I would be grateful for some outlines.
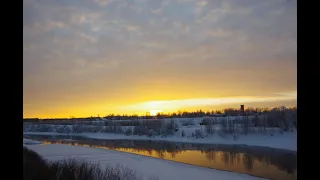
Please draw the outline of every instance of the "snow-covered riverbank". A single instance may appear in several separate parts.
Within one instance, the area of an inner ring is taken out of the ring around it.
[[[287,132],[283,134],[275,134],[274,136],[258,134],[254,134],[244,135],[240,136],[236,141],[232,137],[226,138],[221,137],[217,135],[207,137],[198,139],[189,137],[180,137],[176,136],[160,137],[161,136],[152,137],[133,135],[128,136],[120,134],[106,133],[74,133],[68,134],[64,133],[42,132],[24,132],[25,135],[58,135],[81,136],[89,138],[98,139],[118,139],[141,140],[157,140],[175,142],[195,143],[212,144],[237,144],[257,146],[268,147],[283,149],[295,151],[297,150],[297,132]]]
[[[45,145],[24,145],[28,148],[36,152],[46,159],[49,160],[60,160],[68,158],[83,159],[92,162],[99,163],[102,167],[106,165],[113,165],[120,164],[130,168],[136,171],[137,173],[142,175],[145,179],[151,176],[155,176],[159,178],[159,180],[179,180],[177,179],[190,180],[198,179],[205,180],[211,180],[214,176],[214,179],[225,180],[236,180],[263,179],[255,177],[249,175],[218,170],[201,167],[175,162],[149,157],[142,156],[134,154],[126,153],[110,150],[90,148],[89,147],[73,146],[57,144],[47,144]]]

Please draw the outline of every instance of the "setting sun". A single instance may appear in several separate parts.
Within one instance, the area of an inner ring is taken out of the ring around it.
[[[163,111],[161,110],[150,110],[150,115],[152,116],[156,116],[158,112],[159,113]]]

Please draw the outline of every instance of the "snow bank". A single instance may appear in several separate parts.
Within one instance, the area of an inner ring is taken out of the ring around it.
[[[23,138],[23,144],[26,145],[40,144],[43,144],[39,141],[37,141],[29,139]]]
[[[141,140],[157,140],[175,142],[193,143],[212,144],[232,144],[247,145],[267,147],[283,149],[297,151],[297,136],[296,132],[287,132],[282,135],[281,134],[277,134],[273,136],[268,135],[256,134],[252,134],[244,135],[240,136],[237,140],[233,140],[231,137],[227,138],[223,138],[217,135],[212,136],[200,139],[191,138],[185,137],[174,136],[164,137],[163,138],[158,136],[156,137],[151,137],[134,135],[126,136],[121,134],[103,133],[76,133],[78,134],[73,133],[69,134],[48,132],[24,132],[24,134],[35,135],[64,135],[81,136],[89,138],[98,139],[104,139],[108,140],[115,139]]]
[[[218,170],[201,167],[170,161],[126,153],[111,150],[99,149],[77,146],[73,146],[57,144],[51,144],[49,145],[27,145],[27,149],[28,148],[35,151],[48,160],[61,160],[67,158],[79,158],[84,159],[91,162],[99,163],[102,167],[106,165],[111,165],[120,164],[135,170],[145,178],[152,176],[157,176],[161,180],[193,180],[197,179],[206,180],[212,179],[223,180],[238,180],[263,179],[255,177],[249,175]]]

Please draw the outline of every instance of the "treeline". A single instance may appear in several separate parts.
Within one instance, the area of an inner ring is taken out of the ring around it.
[[[123,134],[128,136],[131,135],[146,135],[150,137],[159,136],[165,137],[168,136],[173,135],[175,131],[178,131],[178,126],[174,120],[167,122],[160,120],[143,120],[141,121],[136,121],[132,125],[134,126],[122,126],[122,123],[127,124],[129,122],[119,121],[107,121],[94,124],[80,124],[76,123],[72,125],[62,125],[48,124],[28,123],[24,123],[23,126],[24,132],[47,132],[68,133],[66,134],[73,133],[82,133],[86,132],[93,133],[108,133]]]
[[[249,116],[249,113],[245,114],[242,116],[233,116],[229,115],[225,117],[206,116],[200,119],[195,120],[194,118],[178,119],[173,118],[152,120],[144,119],[136,120],[122,120],[88,121],[42,121],[41,123],[37,122],[23,122],[24,132],[47,132],[70,133],[81,133],[85,132],[96,133],[111,133],[128,135],[145,135],[151,137],[160,136],[164,137],[176,134],[182,137],[203,138],[207,136],[216,134],[225,137],[231,134],[235,141],[240,134],[260,133],[272,135],[272,136],[279,131],[280,133],[293,131],[297,129],[297,108],[276,108],[266,111],[262,111]],[[186,129],[181,126],[194,126],[200,128],[193,131],[195,132],[185,132]]]
[[[275,108],[269,111],[261,112],[261,114],[256,114],[253,116],[244,116],[233,119],[229,118],[232,116],[228,116],[224,119],[220,120],[213,118],[204,118],[200,124],[205,126],[205,131],[209,134],[213,134],[217,132],[220,136],[233,135],[234,139],[237,140],[237,135],[242,134],[246,134],[258,132],[266,134],[274,135],[278,130],[282,134],[283,132],[287,132],[292,131],[297,129],[297,108]],[[216,129],[217,125],[219,125],[219,130]]]
[[[145,115],[146,116],[133,115],[129,115],[125,114],[121,115],[109,114],[103,117],[98,117],[74,118],[75,117],[67,118],[45,119],[33,118],[28,118],[24,119],[24,122],[48,122],[61,121],[59,122],[66,121],[64,122],[81,121],[104,120],[125,120],[148,119],[154,119],[177,118],[185,118],[210,117],[217,117],[236,116],[243,115],[245,116],[260,115],[267,112],[280,111],[286,111],[291,110],[295,111],[298,109],[295,107],[290,108],[283,106],[279,107],[271,108],[252,108],[250,107],[245,109],[242,113],[240,108],[228,108],[220,110],[210,111],[196,110],[198,111],[181,111],[170,113],[159,113],[155,116]]]

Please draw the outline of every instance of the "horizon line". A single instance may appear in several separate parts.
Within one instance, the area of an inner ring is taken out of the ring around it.
[[[120,114],[110,113],[106,115],[102,116],[94,116],[78,117],[74,116],[57,118],[46,118],[30,117],[26,117],[22,119],[37,119],[41,120],[46,119],[72,119],[91,118],[103,118],[109,115],[120,116],[137,116],[139,117],[152,116],[150,117],[155,116],[157,115],[148,115],[146,114],[151,112],[149,111],[148,111],[143,114],[141,113],[124,113]],[[186,112],[188,113],[197,112],[201,111],[206,113],[209,112],[215,112],[219,111],[222,113],[227,109],[241,109],[239,108],[229,108],[227,107],[225,108],[218,109],[214,110],[207,110],[205,111],[200,108],[196,110],[180,110],[168,112],[158,112],[162,115],[171,115],[174,113],[181,113]],[[281,106],[265,107],[249,107],[243,109],[245,110],[249,108],[265,110],[266,109],[270,110],[276,108],[284,107],[289,109],[293,108],[297,108],[297,105],[290,106],[280,105]],[[239,105],[240,107],[240,104]]]

